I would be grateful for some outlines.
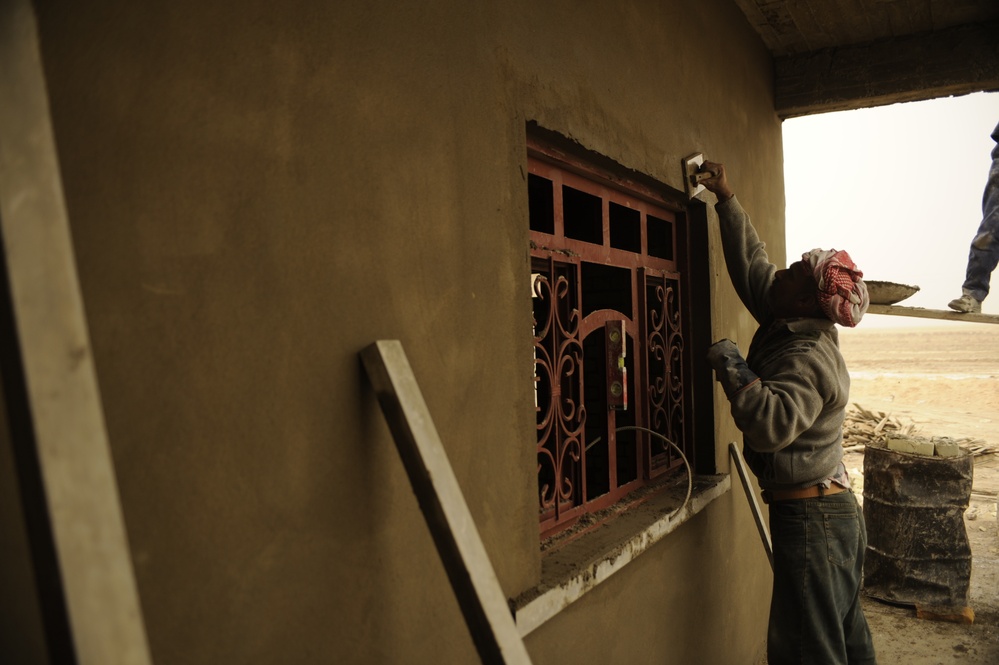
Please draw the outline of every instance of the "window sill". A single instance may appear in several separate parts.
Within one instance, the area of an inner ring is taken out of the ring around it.
[[[544,543],[541,582],[513,601],[517,628],[522,637],[527,635],[614,574],[718,498],[731,489],[730,475],[694,476],[690,500],[673,518],[669,516],[683,503],[687,487],[686,476],[680,486],[673,482],[662,486],[653,493],[639,491],[624,507],[606,510],[602,520],[548,540]]]

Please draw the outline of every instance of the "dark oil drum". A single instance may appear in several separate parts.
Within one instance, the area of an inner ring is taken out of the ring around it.
[[[867,595],[888,602],[911,605],[962,608],[968,605],[972,558],[963,516],[969,504],[973,477],[973,455],[963,453],[955,457],[926,456],[895,451],[884,447],[868,446],[865,451],[864,468],[863,510],[868,534],[868,542],[864,570],[864,588]]]

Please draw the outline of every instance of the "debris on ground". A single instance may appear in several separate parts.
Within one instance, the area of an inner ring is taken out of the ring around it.
[[[847,410],[843,430],[843,444],[845,452],[862,452],[866,446],[887,447],[890,439],[925,439],[932,443],[955,443],[974,457],[991,454],[999,454],[999,448],[987,444],[979,439],[967,438],[956,439],[942,436],[924,437],[917,436],[918,428],[911,422],[905,423],[888,413],[867,410],[855,403]]]
[[[973,455],[978,456],[993,454],[999,454],[999,448],[994,447],[976,439],[963,439],[958,441],[961,443],[963,448]]]
[[[859,451],[868,445],[887,446],[888,438],[903,438],[913,435],[917,430],[914,424],[910,423],[904,424],[896,418],[883,412],[870,411],[854,403],[847,411],[843,428],[844,432],[843,444],[847,451]]]

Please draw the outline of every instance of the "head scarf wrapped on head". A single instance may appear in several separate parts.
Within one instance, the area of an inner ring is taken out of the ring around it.
[[[863,274],[854,263],[846,251],[814,249],[802,255],[802,260],[810,265],[818,287],[818,301],[823,312],[834,322],[852,328],[858,324],[869,305],[868,289],[862,279]]]

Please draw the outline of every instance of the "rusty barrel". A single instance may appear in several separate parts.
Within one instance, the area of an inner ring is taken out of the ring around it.
[[[864,470],[863,510],[868,534],[868,542],[864,570],[864,589],[868,596],[897,604],[961,608],[967,607],[972,558],[963,516],[969,504],[973,477],[973,456],[965,453],[955,457],[927,456],[900,452],[883,447],[868,446],[865,451]]]

